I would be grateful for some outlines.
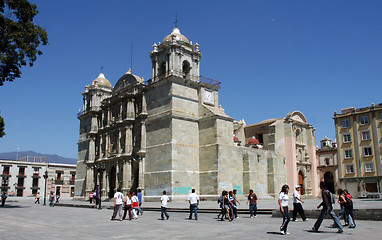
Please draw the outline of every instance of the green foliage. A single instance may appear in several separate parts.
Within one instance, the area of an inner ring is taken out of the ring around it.
[[[0,115],[0,138],[4,136],[5,135],[6,135],[4,131],[4,125],[5,127],[4,120]]]
[[[36,5],[30,3],[26,0],[0,0],[0,86],[4,84],[5,81],[11,81],[21,76],[21,67],[26,65],[33,66],[33,62],[37,59],[37,55],[42,55],[41,51],[37,49],[40,44],[44,45],[48,44],[47,32],[44,29],[37,25],[33,24],[33,19],[38,13]]]

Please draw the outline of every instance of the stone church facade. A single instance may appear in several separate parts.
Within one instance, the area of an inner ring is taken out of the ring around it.
[[[239,194],[246,193],[253,188],[260,196],[271,197],[277,195],[282,185],[287,183],[293,186],[297,183],[297,170],[303,168],[306,190],[309,194],[313,194],[311,185],[315,180],[311,172],[313,156],[309,155],[315,145],[314,130],[301,113],[297,112],[266,125],[245,125],[244,121],[238,122],[228,116],[218,102],[220,82],[200,76],[199,71],[201,56],[199,45],[190,41],[176,27],[160,44],[154,44],[150,55],[152,63],[152,78],[146,82],[129,71],[118,80],[113,88],[102,72],[83,93],[84,102],[83,111],[79,113],[80,127],[80,136],[78,144],[78,156],[76,186],[76,195],[85,197],[99,185],[102,198],[112,197],[118,186],[125,192],[141,189],[146,201],[157,200],[164,189],[175,200],[185,199],[193,187],[203,199],[214,199],[224,190],[236,188]],[[294,141],[302,133],[304,141]],[[258,144],[250,143],[254,137]]]

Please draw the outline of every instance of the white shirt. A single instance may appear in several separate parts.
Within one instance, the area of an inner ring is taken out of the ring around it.
[[[197,204],[197,203],[199,199],[199,198],[196,193],[191,193],[188,198],[188,199],[190,202],[190,204]]]
[[[134,202],[138,202],[139,201],[137,196],[133,195],[135,196],[132,196],[131,201]]]
[[[281,200],[281,205],[282,207],[286,207],[288,206],[288,202],[289,198],[288,194],[283,193],[285,192],[280,192],[279,196],[279,200]]]
[[[126,205],[131,205],[131,200],[127,195],[126,198]]]
[[[300,195],[299,191],[295,190],[293,194],[293,203],[303,203],[301,201],[296,198],[302,199],[300,197]]]
[[[167,195],[163,195],[161,198],[161,205],[162,207],[166,207],[167,209],[167,202],[169,201],[169,197]]]
[[[123,202],[124,197],[122,193],[120,192],[116,192],[114,195],[114,199],[116,199],[115,204],[117,205],[121,205]]]

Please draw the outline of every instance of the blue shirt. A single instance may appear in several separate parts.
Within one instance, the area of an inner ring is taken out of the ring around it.
[[[139,191],[137,195],[139,203],[143,202],[142,201],[142,193],[140,192]]]

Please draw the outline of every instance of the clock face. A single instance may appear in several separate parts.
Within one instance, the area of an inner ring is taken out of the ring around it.
[[[206,103],[214,104],[214,95],[213,91],[205,89],[204,90],[203,97],[203,101]]]

